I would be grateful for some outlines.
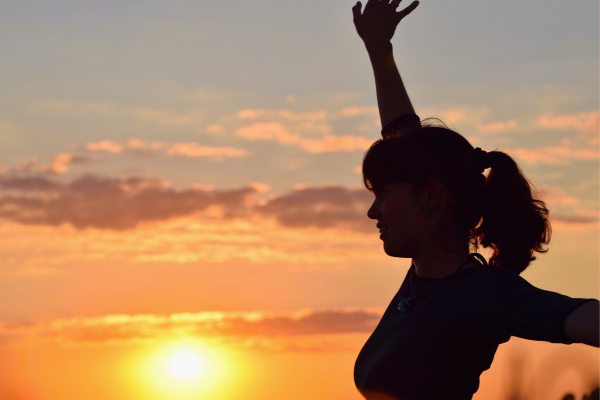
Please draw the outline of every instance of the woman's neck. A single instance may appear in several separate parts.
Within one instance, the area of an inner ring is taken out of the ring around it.
[[[412,260],[415,266],[415,273],[417,277],[432,279],[440,279],[454,272],[462,266],[462,270],[479,265],[474,259],[469,259],[470,252],[468,242],[461,241],[457,241],[451,244],[447,242],[435,241],[422,248],[418,255],[414,256]],[[467,265],[463,266],[466,261]]]
[[[420,278],[433,279],[440,279],[451,274],[457,270],[466,262],[468,263],[462,268],[463,270],[477,266],[477,262],[471,259],[467,261],[469,254],[465,254],[459,258],[457,257],[447,258],[430,261],[418,261],[413,258],[413,262],[415,265],[415,275]]]

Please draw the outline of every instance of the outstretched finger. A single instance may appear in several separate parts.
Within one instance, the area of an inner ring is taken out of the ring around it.
[[[381,0],[367,0],[367,2],[365,6],[365,10],[366,12],[368,8],[369,9],[375,8],[379,5],[380,1]]]
[[[391,3],[390,1],[389,5],[393,10],[396,10],[400,4],[400,2],[403,0],[391,0]]]
[[[355,22],[361,15],[361,11],[362,5],[360,1],[359,1],[352,7],[352,11],[354,20]]]
[[[399,12],[397,12],[397,19],[400,20],[402,19],[416,9],[419,4],[419,2],[420,1],[416,0],[407,7]]]

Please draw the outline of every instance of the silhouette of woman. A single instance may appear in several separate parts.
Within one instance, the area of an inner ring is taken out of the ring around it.
[[[412,264],[399,290],[357,358],[354,373],[357,388],[367,400],[386,399],[425,400],[433,399],[468,400],[478,390],[480,374],[490,367],[499,344],[507,342],[511,336],[562,344],[581,343],[599,347],[599,302],[595,299],[573,298],[534,287],[519,275],[535,258],[533,252],[546,253],[542,246],[549,244],[551,231],[546,204],[532,195],[532,186],[513,159],[503,152],[476,149],[462,136],[446,127],[420,121],[413,108],[394,61],[391,41],[398,23],[418,6],[418,0],[398,12],[399,0],[368,0],[363,13],[360,1],[353,8],[354,22],[358,33],[364,42],[373,66],[383,138],[375,142],[365,154],[362,170],[364,185],[376,195],[367,217],[377,221],[386,255],[412,259]],[[479,245],[494,251],[489,263],[476,251]],[[489,168],[490,172],[487,177],[482,173]]]

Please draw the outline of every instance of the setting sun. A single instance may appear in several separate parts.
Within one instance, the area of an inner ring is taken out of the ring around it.
[[[249,374],[247,357],[234,349],[214,342],[210,343],[206,340],[191,337],[168,338],[163,341],[140,347],[138,355],[132,359],[129,370],[139,393],[136,398],[147,400],[187,400],[208,399],[231,400],[240,395],[240,390],[244,390]]]
[[[176,377],[184,379],[188,379],[193,377],[197,375],[202,370],[203,365],[199,358],[194,354],[190,352],[186,351],[178,354],[171,360],[170,365],[170,370]]]

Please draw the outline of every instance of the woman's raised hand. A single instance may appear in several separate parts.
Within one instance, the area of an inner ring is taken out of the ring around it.
[[[359,35],[362,39],[367,47],[372,46],[384,45],[390,42],[398,24],[402,19],[413,11],[418,5],[420,1],[414,1],[407,7],[400,11],[396,11],[401,0],[368,0],[363,13],[361,13],[362,4],[359,0],[353,8],[352,8],[355,26]]]

